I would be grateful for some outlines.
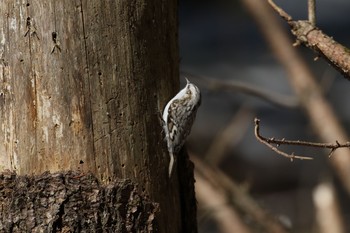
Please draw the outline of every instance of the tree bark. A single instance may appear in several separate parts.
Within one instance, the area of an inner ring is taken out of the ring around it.
[[[101,185],[115,184],[116,179],[130,179],[137,187],[138,192],[146,199],[159,203],[159,210],[156,214],[154,222],[156,231],[163,232],[196,232],[196,211],[193,187],[193,171],[185,171],[178,177],[176,171],[171,178],[167,178],[168,156],[158,115],[165,104],[178,89],[179,61],[177,37],[177,0],[160,2],[145,0],[141,1],[111,0],[94,1],[82,0],[43,1],[39,0],[5,0],[0,3],[0,53],[0,142],[0,171],[14,171],[19,175],[41,174],[46,171],[55,172],[71,170],[94,174]],[[179,160],[180,168],[192,166],[184,154]]]
[[[153,232],[153,221],[155,213],[158,209],[158,205],[147,200],[138,194],[136,187],[132,182],[125,180],[119,180],[111,183],[105,187],[101,186],[96,178],[91,174],[81,177],[79,173],[69,172],[64,173],[53,173],[55,174],[44,173],[38,176],[21,176],[17,177],[14,173],[9,173],[0,175],[0,183],[7,188],[0,191],[0,200],[2,204],[1,208],[0,229],[1,232],[116,232]]]

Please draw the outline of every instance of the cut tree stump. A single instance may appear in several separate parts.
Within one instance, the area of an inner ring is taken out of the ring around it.
[[[3,232],[152,232],[156,231],[154,224],[154,218],[155,214],[158,210],[158,204],[153,203],[143,196],[137,193],[137,187],[129,180],[119,180],[106,185],[100,185],[98,181],[93,174],[82,174],[70,171],[63,173],[46,173],[36,176],[18,176],[14,173],[8,172],[0,175],[0,201],[1,205],[0,218],[0,231]]]

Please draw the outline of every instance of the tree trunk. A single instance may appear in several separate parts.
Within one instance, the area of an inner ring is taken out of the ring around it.
[[[113,185],[101,186],[96,178],[91,174],[81,176],[79,173],[69,172],[63,173],[46,173],[36,176],[17,176],[12,173],[4,173],[0,175],[0,183],[6,188],[0,190],[0,200],[2,204],[0,210],[0,232],[73,232],[156,232],[153,219],[155,214],[158,209],[158,205],[147,200],[138,193],[134,184],[128,180],[117,180]]]
[[[178,177],[176,171],[171,178],[166,177],[169,160],[158,117],[159,112],[178,88],[179,62],[177,38],[177,0],[159,2],[147,0],[139,1],[115,0],[79,0],[44,1],[38,0],[5,0],[0,3],[0,61],[0,141],[0,171],[14,171],[19,175],[38,175],[46,171],[55,172],[70,170],[86,173],[92,172],[104,188],[109,184],[116,185],[116,178],[129,179],[136,184],[139,194],[144,198],[159,203],[159,209],[153,222],[157,232],[196,232],[195,216],[196,212],[193,188],[193,169],[185,154],[178,162],[181,169],[185,169]]]

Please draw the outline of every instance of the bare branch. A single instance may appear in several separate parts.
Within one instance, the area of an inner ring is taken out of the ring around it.
[[[275,11],[278,12],[279,15],[288,22],[291,21],[292,21],[292,17],[288,14],[282,9],[275,4],[272,0],[268,0],[268,2]]]
[[[337,42],[331,37],[327,35],[315,26],[315,15],[310,9],[310,8],[315,7],[310,5],[309,4],[309,20],[302,20],[294,21],[291,16],[287,14],[284,10],[277,6],[272,0],[267,0],[271,6],[281,17],[287,21],[291,28],[291,31],[297,40],[297,44],[302,44],[310,48],[316,52],[320,56],[324,57],[328,63],[334,67],[340,72],[344,75],[344,77],[350,80],[350,63],[348,62],[350,59],[350,51],[345,47]]]
[[[308,0],[308,19],[310,23],[314,26],[316,25],[316,14],[315,16],[316,5],[315,0]]]
[[[336,140],[341,141],[348,141],[349,137],[338,119],[336,114],[327,100],[323,95],[322,91],[310,69],[298,51],[291,46],[292,43],[281,24],[274,16],[271,8],[266,1],[247,0],[243,0],[246,6],[254,17],[276,57],[285,68],[288,74],[288,77],[295,92],[299,98],[300,102],[308,117],[310,123],[315,131],[323,141],[332,142]],[[333,157],[329,161],[334,171],[340,179],[346,190],[350,193],[350,161],[349,150],[336,150]]]
[[[347,142],[342,144],[337,141],[334,143],[325,143],[311,142],[296,140],[286,140],[283,138],[284,139],[267,138],[260,135],[260,129],[259,125],[260,123],[260,119],[256,118],[254,119],[255,125],[255,135],[256,137],[259,141],[267,146],[277,153],[292,160],[295,159],[308,160],[312,160],[313,158],[305,156],[297,156],[293,154],[288,154],[279,150],[277,147],[281,145],[287,145],[304,146],[308,147],[325,148],[330,149],[329,157],[330,156],[331,156],[336,149],[343,148],[350,148],[350,142]],[[276,143],[276,146],[271,145]]]
[[[193,77],[194,78],[200,80],[200,84],[209,90],[214,91],[226,91],[239,92],[254,96],[270,103],[280,106],[284,107],[293,108],[299,107],[299,100],[294,96],[289,96],[277,93],[272,92],[268,90],[246,83],[237,81],[225,80],[220,80],[212,78],[209,78],[193,74],[188,72],[182,71],[181,73],[187,76]]]
[[[260,134],[259,130],[260,130],[259,126],[260,120],[256,118],[255,117],[254,123],[255,121],[255,135],[258,140],[259,141],[264,144],[271,149],[277,153],[285,157],[291,159],[289,160],[293,161],[293,159],[307,160],[311,160],[314,158],[304,156],[300,156],[292,154],[288,154],[284,152],[279,150],[277,147],[270,144],[272,140],[273,141],[275,142],[279,140],[272,139],[274,138],[269,139],[262,136]],[[280,140],[281,143],[275,143],[278,145],[282,144],[283,141],[284,143],[284,140]]]

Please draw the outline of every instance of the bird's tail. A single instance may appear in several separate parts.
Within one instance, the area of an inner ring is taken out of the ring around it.
[[[170,152],[169,155],[170,155],[169,170],[169,179],[171,176],[174,163],[174,156],[172,152]]]

